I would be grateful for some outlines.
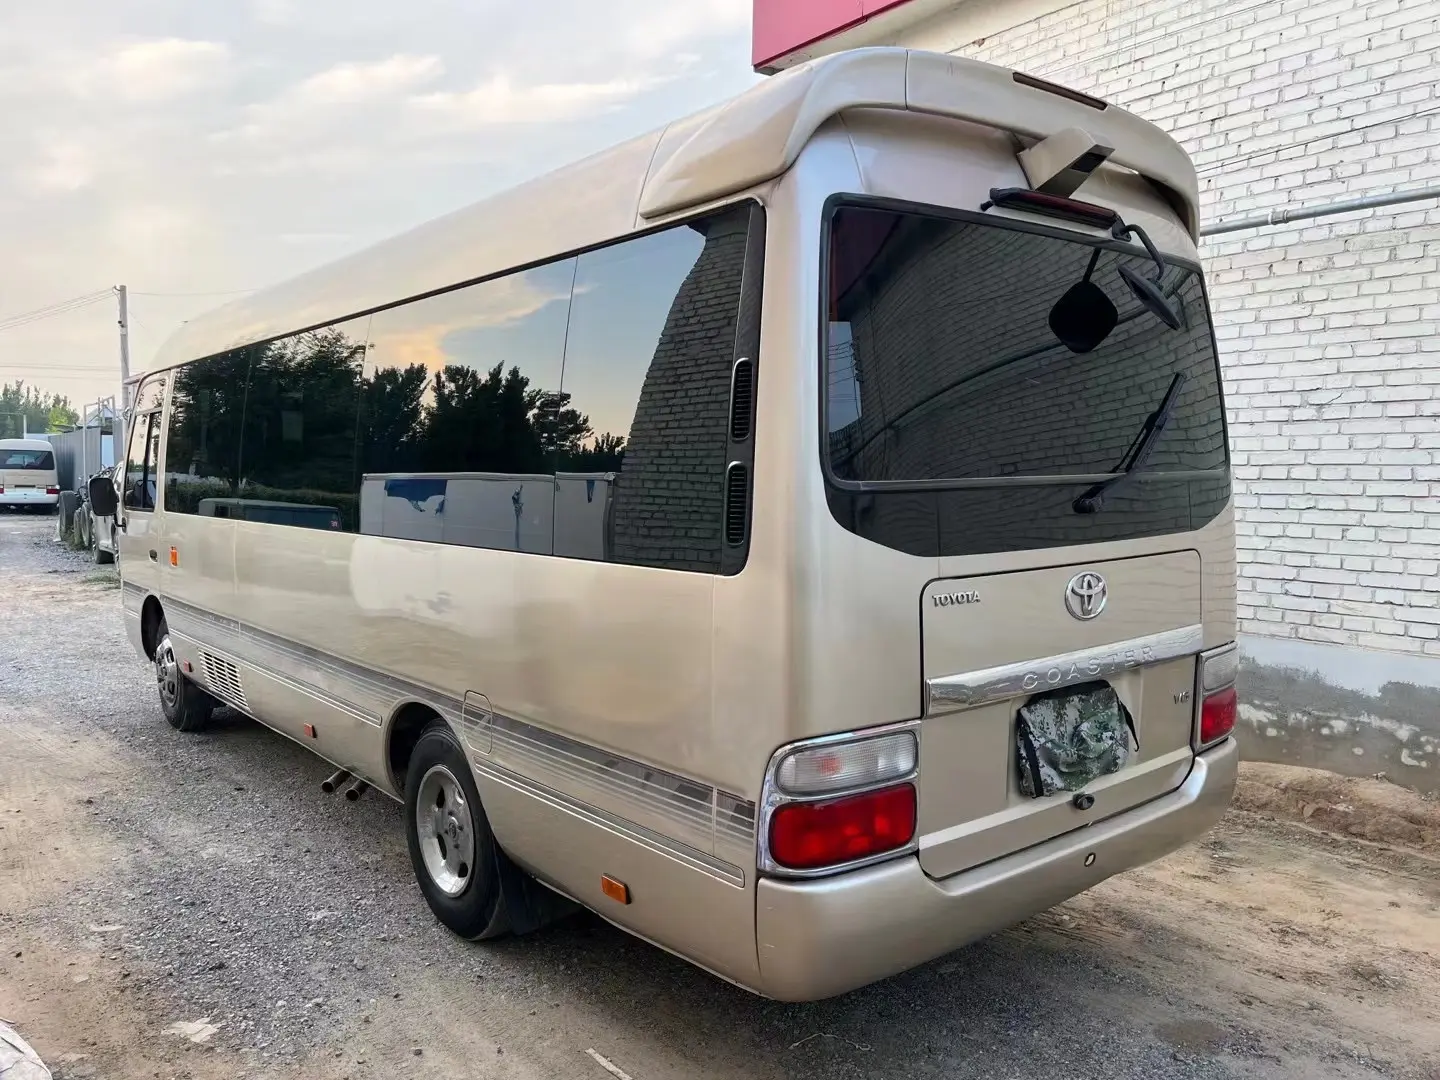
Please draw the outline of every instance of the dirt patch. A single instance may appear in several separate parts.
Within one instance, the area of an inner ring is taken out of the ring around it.
[[[0,770],[0,911],[16,913],[43,902],[96,871],[112,857],[96,831],[88,827],[97,810],[96,798],[123,781],[126,769],[91,740],[68,737],[27,722],[11,710],[0,708],[0,761],[23,762],[25,767]]]
[[[1138,974],[1164,994],[1182,993],[1194,1015],[1177,1020],[1172,1011],[1160,1010],[1153,1030],[1187,1059],[1215,1059],[1229,1064],[1237,1075],[1341,1076],[1357,1068],[1383,1075],[1434,1080],[1440,1056],[1440,865],[1425,856],[1397,848],[1392,852],[1285,821],[1234,809],[1206,839],[1157,863],[1115,878],[1015,930],[1039,941],[1087,944],[1097,957]],[[1137,998],[1136,1023],[1148,1020],[1153,1003]]]
[[[288,1080],[338,1080],[341,1070],[319,1067],[256,1063],[230,1049],[210,1045],[204,1028],[192,1025],[199,1018],[185,1017],[169,1023],[162,1019],[173,1009],[151,992],[146,976],[134,966],[112,959],[102,935],[67,950],[28,934],[8,941],[0,959],[0,1015],[4,1015],[43,1056],[58,1080],[151,1080],[155,1077],[183,1077],[189,1080],[232,1080],[240,1076],[259,1079],[284,1076]]]
[[[1423,795],[1378,778],[1352,778],[1318,770],[1285,765],[1247,762],[1243,766],[1234,804],[1240,809],[1301,822],[1327,831],[1380,844],[1405,848],[1433,858],[1440,858],[1440,799],[1433,794]]]

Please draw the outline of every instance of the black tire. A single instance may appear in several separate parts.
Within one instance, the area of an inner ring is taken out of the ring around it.
[[[157,628],[155,654],[153,660],[162,711],[170,725],[177,730],[188,733],[202,730],[209,722],[218,704],[215,699],[186,677],[179,667],[169,635],[167,623],[162,615]]]
[[[505,936],[516,929],[509,914],[528,891],[528,877],[510,861],[495,840],[463,749],[447,724],[437,718],[421,733],[411,757],[405,781],[406,840],[416,878],[431,910],[442,924],[463,938],[479,940]],[[437,858],[457,863],[446,880],[438,880],[433,865]],[[445,802],[446,789],[455,786],[463,796],[464,806],[452,798]],[[445,817],[454,830],[434,827],[437,818]],[[425,806],[420,803],[422,790],[427,794]]]

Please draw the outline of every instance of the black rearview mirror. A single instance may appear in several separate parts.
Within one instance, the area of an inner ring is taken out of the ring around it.
[[[1154,315],[1173,331],[1182,328],[1182,320],[1180,314],[1165,294],[1162,285],[1168,266],[1142,227],[1118,223],[1111,231],[1118,239],[1126,239],[1132,234],[1138,236],[1149,255],[1156,264],[1156,275],[1153,280],[1147,279],[1129,267],[1121,266],[1118,272],[1131,292],[1147,311]]]
[[[92,513],[100,517],[114,516],[118,505],[118,500],[114,485],[110,477],[103,474],[91,478],[87,485],[87,494]]]
[[[1143,306],[1171,329],[1178,330],[1182,325],[1181,317],[1161,289],[1159,281],[1152,281],[1142,276],[1127,266],[1121,266],[1118,271],[1130,291]]]
[[[1070,287],[1052,307],[1049,317],[1049,326],[1056,338],[1073,353],[1084,354],[1093,350],[1112,332],[1118,322],[1118,312],[1104,290],[1090,280],[1087,273],[1087,278]]]

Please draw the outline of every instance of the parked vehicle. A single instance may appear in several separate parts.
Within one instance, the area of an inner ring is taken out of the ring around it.
[[[60,491],[53,448],[47,439],[0,439],[0,507],[36,510],[47,513],[54,513],[58,505]]]
[[[118,554],[118,536],[117,519],[113,514],[97,515],[88,497],[88,484],[98,480],[109,483],[114,490],[122,465],[118,465],[100,470],[87,484],[86,500],[84,508],[87,522],[86,543],[97,564],[113,564]]]
[[[162,709],[175,729],[198,731],[220,704],[254,717],[335,764],[351,795],[369,786],[400,801],[419,887],[438,919],[466,938],[533,930],[575,902],[733,982],[778,999],[820,999],[901,971],[997,930],[1200,836],[1227,807],[1237,775],[1234,531],[1221,381],[1197,251],[1197,176],[1183,149],[1157,127],[1106,103],[990,65],[898,48],[837,54],[780,74],[731,101],[186,324],[136,391],[119,509],[111,483],[91,484],[96,511],[118,514],[124,620],[137,649],[155,665]],[[327,509],[325,525],[204,511],[249,499]]]

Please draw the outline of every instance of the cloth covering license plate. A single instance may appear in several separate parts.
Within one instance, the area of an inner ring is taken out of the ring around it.
[[[1018,711],[1016,726],[1016,747],[1022,793],[1038,799],[1061,792],[1079,792],[1095,779],[1123,769],[1139,746],[1133,718],[1110,684],[1099,681],[1041,693],[1028,700]]]

